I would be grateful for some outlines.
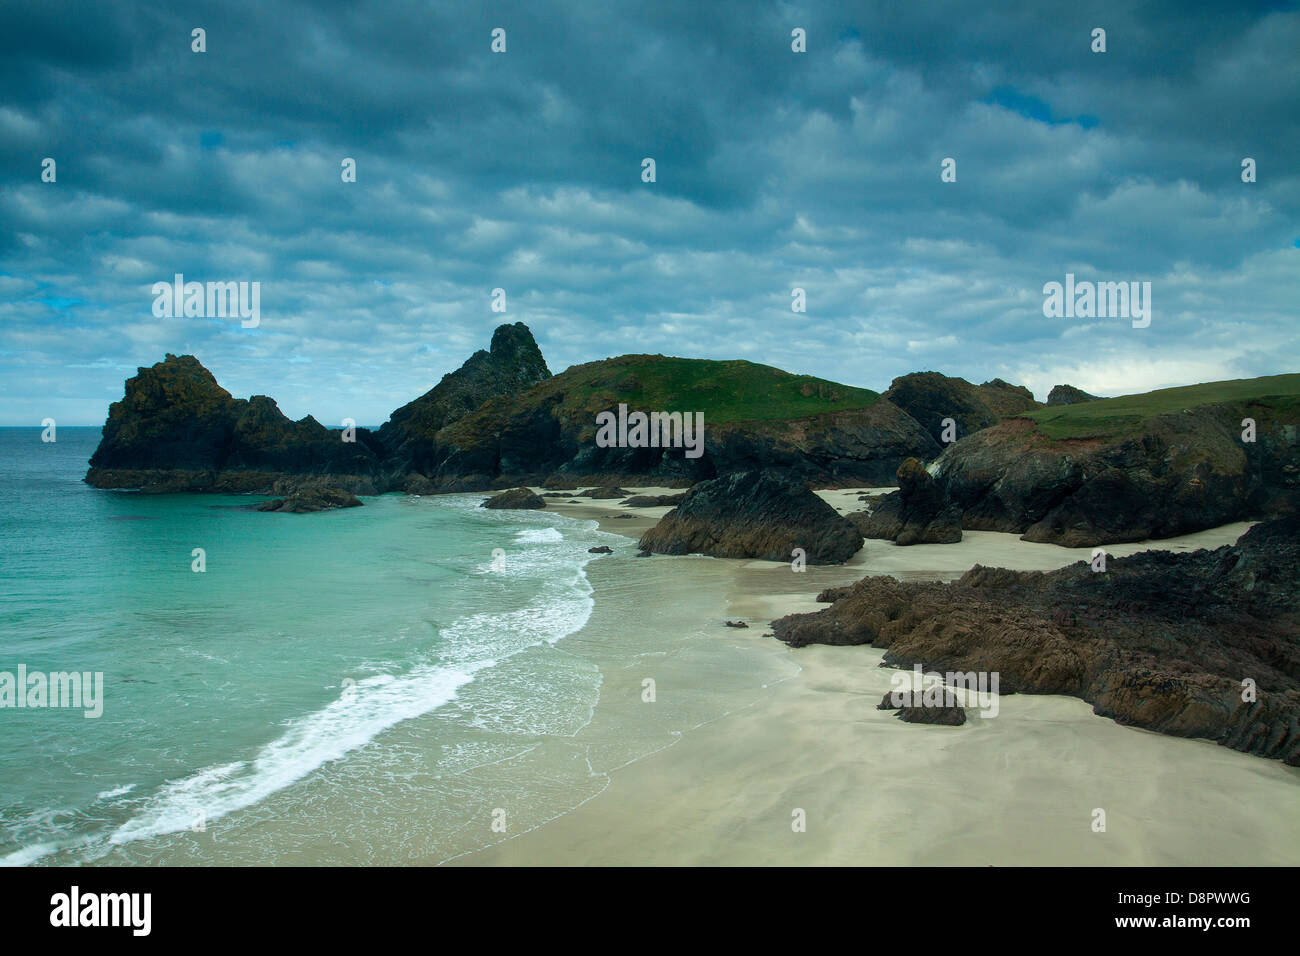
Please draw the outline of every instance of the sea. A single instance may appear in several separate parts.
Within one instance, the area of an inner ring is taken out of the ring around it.
[[[365,497],[363,507],[306,515],[257,512],[258,497],[109,491],[91,488],[82,481],[101,429],[60,427],[55,442],[44,442],[40,428],[0,428],[0,674],[102,673],[102,713],[56,706],[0,708],[0,863],[10,865],[132,864],[440,863],[539,824],[599,793],[611,769],[671,743],[673,736],[721,712],[707,701],[640,711],[646,681],[628,672],[624,706],[635,727],[574,743],[591,721],[609,673],[670,652],[646,632],[617,651],[565,646],[593,613],[592,546],[630,543],[583,520],[548,511],[491,511],[479,507],[483,495]],[[646,622],[687,609],[641,607],[640,592],[623,594],[624,609]],[[692,620],[675,621],[678,664],[690,669]],[[758,688],[765,678],[751,673],[741,683]]]

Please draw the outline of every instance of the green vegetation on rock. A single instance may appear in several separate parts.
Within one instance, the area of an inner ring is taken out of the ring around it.
[[[627,355],[607,360],[577,365],[532,390],[540,399],[555,390],[565,392],[564,404],[593,414],[621,402],[638,411],[702,411],[708,424],[738,421],[763,421],[805,417],[831,411],[869,407],[879,399],[879,393],[743,360],[722,361],[649,355]]]
[[[1040,432],[1053,439],[1109,439],[1125,437],[1139,430],[1142,423],[1158,415],[1176,413],[1200,406],[1219,404],[1257,407],[1260,411],[1255,417],[1270,420],[1280,417],[1289,419],[1294,423],[1300,416],[1300,374],[1284,374],[1250,379],[1231,380],[1165,389],[1071,405],[1047,407],[1024,413],[1025,417],[1037,422]]]

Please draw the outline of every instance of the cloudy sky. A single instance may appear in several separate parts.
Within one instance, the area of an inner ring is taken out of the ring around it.
[[[523,3],[5,0],[0,9],[0,424],[100,424],[129,374],[170,352],[195,354],[234,395],[272,394],[287,414],[376,424],[487,343],[497,323],[524,320],[553,368],[630,352],[747,359],[883,391],[895,375],[921,369],[1025,383],[1041,398],[1059,381],[1104,394],[1300,369],[1300,11],[1295,3],[801,3],[528,1]],[[243,329],[238,319],[154,317],[151,286],[178,273],[188,280],[261,282],[261,325]],[[1152,282],[1153,320],[1044,318],[1042,286],[1070,272],[1083,280]],[[940,182],[943,158],[957,160],[957,182]],[[793,287],[806,289],[807,313],[791,312]],[[1258,182],[1242,183],[1242,158],[1256,160]],[[506,289],[508,313],[490,311],[495,287]],[[1106,53],[1091,52],[1093,27],[1106,29]],[[791,52],[793,28],[806,30],[807,53]],[[655,158],[657,182],[642,182],[642,158]],[[192,29],[206,30],[206,53],[191,52]],[[343,158],[356,159],[357,182],[341,181]],[[506,30],[506,53],[490,51],[495,27]],[[56,182],[42,182],[43,158],[56,159]]]

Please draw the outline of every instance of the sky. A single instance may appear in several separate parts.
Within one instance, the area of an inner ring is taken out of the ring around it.
[[[1295,3],[798,3],[542,0],[514,3],[4,0],[0,7],[0,425],[101,424],[128,376],[171,353],[194,353],[234,395],[271,394],[289,416],[376,424],[485,346],[499,323],[525,321],[553,370],[628,352],[749,360],[881,391],[903,373],[932,369],[978,382],[997,377],[1028,386],[1040,400],[1059,382],[1102,395],[1300,370],[1300,10]],[[153,286],[180,273],[189,281],[259,282],[260,324],[246,329],[238,318],[155,316]],[[1151,282],[1151,325],[1136,329],[1126,317],[1045,317],[1043,285],[1075,280]],[[806,313],[791,311],[793,288],[805,289]],[[1256,182],[1241,181],[1244,158],[1255,159]],[[343,182],[343,159],[356,160],[356,182]],[[1106,52],[1093,52],[1093,29],[1105,29]],[[806,33],[806,53],[791,50],[796,27]],[[505,53],[491,50],[495,28],[505,30]],[[192,50],[194,28],[205,30],[205,53]],[[655,159],[655,182],[643,182],[644,158]],[[55,159],[55,182],[42,181],[44,159]],[[505,313],[491,310],[496,288],[505,290]],[[955,159],[956,181],[940,176],[946,158]]]

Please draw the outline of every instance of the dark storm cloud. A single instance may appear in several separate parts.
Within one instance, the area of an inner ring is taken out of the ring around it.
[[[168,352],[194,351],[234,393],[269,392],[291,413],[376,422],[482,346],[500,317],[487,309],[491,288],[507,289],[511,319],[529,322],[554,368],[631,350],[752,359],[876,388],[915,367],[1024,381],[1040,393],[1064,379],[1101,393],[1295,369],[1300,219],[1299,15],[1293,5],[1059,5],[651,3],[9,3],[0,17],[0,381],[8,421],[100,420],[126,374]],[[1153,281],[1156,319],[1143,331],[1116,320],[1045,320],[1040,289],[1069,270],[1086,277]],[[261,281],[263,322],[257,330],[218,320],[153,318],[150,286],[181,271],[189,278]],[[808,315],[790,313],[791,287],[808,289]],[[39,182],[42,157],[58,159],[58,183]],[[958,183],[938,181],[943,157],[958,159]],[[490,30],[507,29],[508,53],[489,53]],[[809,53],[790,52],[790,29],[807,29]],[[1241,183],[1242,157],[1259,161],[1259,183]],[[357,159],[358,183],[340,182],[341,158]],[[656,158],[658,182],[640,182],[642,157]],[[1107,53],[1090,52],[1090,30],[1107,29]],[[192,28],[207,30],[207,53],[190,52]]]

